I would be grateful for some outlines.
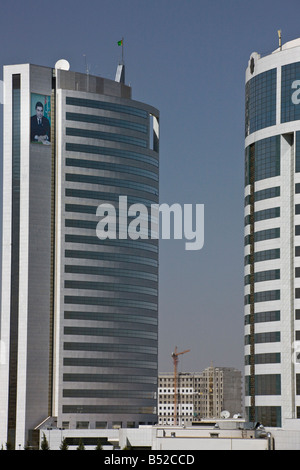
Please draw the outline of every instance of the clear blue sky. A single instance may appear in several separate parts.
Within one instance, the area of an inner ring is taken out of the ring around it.
[[[39,0],[1,0],[0,21],[0,65],[31,62],[52,67],[58,59],[65,58],[71,63],[71,70],[85,72],[85,53],[91,73],[114,79],[116,68],[122,52],[116,42],[125,37],[126,82],[132,86],[134,99],[145,102],[159,108],[161,114],[160,129],[160,202],[205,204],[205,247],[199,252],[186,252],[182,241],[162,241],[160,247],[160,276],[159,371],[172,371],[171,353],[177,344],[179,350],[190,348],[191,352],[181,357],[179,370],[201,371],[213,361],[214,365],[243,368],[243,228],[244,122],[244,75],[251,52],[268,53],[278,47],[277,29],[282,29],[283,43],[300,36],[300,5],[299,0],[183,0]]]

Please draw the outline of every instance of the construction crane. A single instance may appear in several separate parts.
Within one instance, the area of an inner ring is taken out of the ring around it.
[[[190,349],[181,352],[177,352],[177,346],[176,346],[174,351],[171,356],[172,356],[173,360],[174,368],[174,425],[177,425],[177,368],[179,360],[177,356],[182,355],[190,351]]]

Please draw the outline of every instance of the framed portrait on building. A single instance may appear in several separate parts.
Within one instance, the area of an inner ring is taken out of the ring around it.
[[[30,141],[34,143],[46,145],[50,145],[51,141],[51,97],[46,95],[42,95],[33,93],[31,95],[31,120]]]

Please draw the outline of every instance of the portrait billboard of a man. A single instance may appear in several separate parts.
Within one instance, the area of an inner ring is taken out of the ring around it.
[[[38,143],[46,145],[50,145],[51,137],[51,115],[50,96],[47,96],[35,94],[31,94],[31,134],[30,138],[31,142]]]

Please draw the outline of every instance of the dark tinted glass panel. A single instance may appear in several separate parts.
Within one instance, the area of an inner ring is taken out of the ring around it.
[[[276,124],[276,79],[277,73],[276,69],[273,69],[255,76],[246,83],[245,98],[245,136],[249,135],[253,132],[266,127],[271,126]]]

